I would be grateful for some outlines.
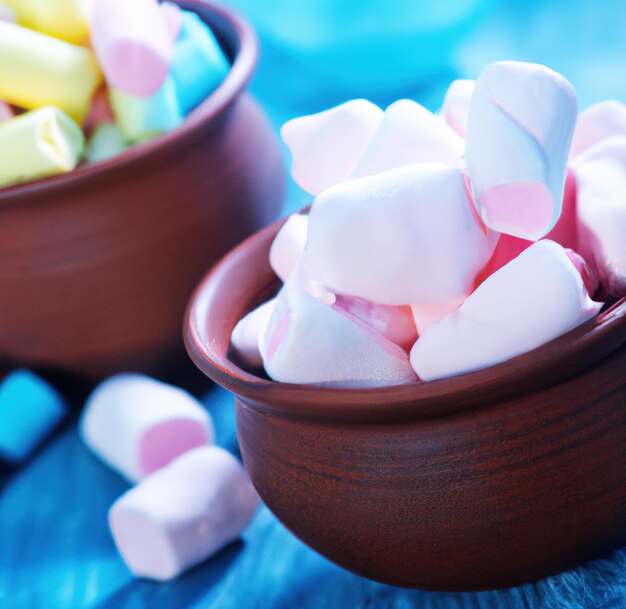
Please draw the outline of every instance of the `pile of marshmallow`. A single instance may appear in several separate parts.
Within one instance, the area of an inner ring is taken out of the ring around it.
[[[80,421],[80,435],[88,447],[105,463],[136,485],[120,497],[109,510],[109,525],[119,552],[131,571],[137,576],[158,580],[168,580],[208,558],[238,537],[251,521],[259,504],[259,498],[243,468],[234,456],[214,444],[214,431],[211,417],[201,404],[184,390],[137,374],[121,374],[110,378],[96,387],[86,402]],[[0,380],[0,461],[14,467],[24,463],[69,413],[68,406],[55,389],[42,378],[25,369],[17,369]]]
[[[391,104],[385,111],[364,100],[351,101],[322,113],[290,120],[281,133],[293,156],[292,174],[296,182],[315,198],[308,214],[291,215],[278,233],[270,249],[270,264],[284,284],[276,297],[244,317],[233,330],[231,345],[248,367],[263,367],[272,379],[283,382],[351,386],[382,386],[449,377],[493,365],[529,351],[565,333],[597,315],[604,302],[626,295],[626,105],[612,101],[600,103],[577,115],[576,95],[568,80],[544,66],[517,62],[499,62],[488,65],[476,81],[453,81],[439,116],[408,99]]]
[[[180,9],[177,4],[152,0],[0,0],[0,187],[70,171],[82,161],[97,162],[118,154],[129,147],[170,131],[183,123],[187,114],[204,100],[223,80],[229,69],[229,63],[211,29],[194,13]]]

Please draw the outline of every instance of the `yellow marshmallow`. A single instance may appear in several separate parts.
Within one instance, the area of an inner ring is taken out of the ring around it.
[[[5,4],[12,8],[16,15],[18,24],[63,40],[76,43],[82,42],[88,38],[89,31],[83,4],[80,0],[2,0]]]
[[[88,111],[92,95],[102,80],[101,73],[94,55],[90,50],[70,44],[7,22],[0,21],[0,98],[12,104],[30,109],[51,105],[57,106],[80,124]]]
[[[84,146],[84,136],[81,129],[63,112],[53,107],[45,107],[21,115],[0,124],[0,187],[27,181],[72,170],[80,159]]]

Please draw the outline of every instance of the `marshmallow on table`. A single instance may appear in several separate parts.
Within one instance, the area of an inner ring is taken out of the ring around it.
[[[166,15],[156,0],[93,0],[90,12],[91,39],[93,47],[109,85],[127,95],[146,97],[153,95],[160,89],[168,73],[174,45]]]
[[[467,195],[460,169],[437,163],[420,163],[335,185],[317,197],[309,214],[307,245],[302,257],[310,276],[333,291],[361,297],[382,304],[401,305],[422,302],[446,302],[463,297],[471,290],[475,278],[492,254],[496,239],[478,220]]]
[[[72,43],[81,43],[89,37],[89,29],[81,0],[1,0],[6,4],[10,6],[15,12],[18,23],[23,26]]]
[[[167,464],[173,459],[193,448],[213,441],[213,426],[209,415],[199,402],[184,390],[137,374],[119,374],[101,383],[88,398],[80,422],[80,434],[86,445],[105,462],[131,481],[136,481]]]
[[[101,122],[94,130],[89,140],[85,156],[88,163],[93,163],[108,159],[128,149],[129,147],[116,124],[112,122]]]
[[[345,310],[337,309],[313,296],[291,279],[283,288],[279,294],[265,335],[259,343],[266,373],[274,380],[289,383],[308,383],[362,387],[392,385],[417,381],[405,352],[380,333]]]
[[[172,130],[182,124],[184,120],[184,116],[178,100],[175,83],[172,77],[168,75],[159,90],[150,97],[141,97],[128,95],[113,88],[109,89],[109,100],[118,126],[126,141],[130,143],[140,143]]]
[[[5,186],[72,170],[78,162],[84,148],[84,137],[80,128],[66,115],[55,107],[44,107],[15,117],[0,124],[0,186]]]
[[[603,304],[591,300],[581,275],[565,250],[553,241],[543,240],[533,244],[512,261],[486,279],[465,301],[457,310],[444,317],[420,335],[411,352],[411,364],[421,379],[431,380],[463,373],[496,364],[531,350],[569,331],[596,315]]]
[[[547,234],[558,220],[560,214],[569,148],[576,120],[577,107],[575,93],[570,83],[560,75],[541,65],[517,62],[498,62],[488,65],[477,80],[471,102],[467,124],[465,160],[475,204],[485,224],[494,230],[522,238],[535,240]]]
[[[176,85],[176,91],[182,112],[186,114],[201,103],[205,99],[218,87],[227,75],[229,68],[229,64],[217,40],[209,27],[197,14],[187,11],[182,11],[182,17],[180,32],[175,44],[170,67],[170,73]]]
[[[463,141],[441,118],[414,101],[405,99],[391,104],[385,111],[383,119],[360,159],[350,174],[351,178],[366,176],[407,165],[426,162],[439,162],[460,167],[463,150]]]
[[[307,237],[308,215],[296,214],[291,215],[283,225],[272,242],[269,253],[269,259],[271,267],[280,279],[285,282],[295,267],[306,244]]]
[[[626,295],[626,137],[616,136],[605,140],[593,146],[573,160],[572,168],[576,176],[578,187],[577,208],[581,255],[596,269],[599,276],[603,294],[619,297]]]
[[[27,29],[4,21],[0,21],[0,98],[9,103],[28,109],[33,109],[49,105],[58,107],[80,124],[88,112],[91,98],[101,81],[101,74],[93,53],[87,49]]]
[[[245,364],[254,367],[262,367],[263,363],[259,345],[261,338],[266,331],[268,325],[272,315],[275,304],[275,299],[271,299],[250,312],[239,321],[232,332],[231,341],[233,347]]]
[[[444,121],[461,137],[465,136],[470,105],[476,82],[473,80],[457,79],[451,83],[446,93],[441,111],[441,115]]]
[[[307,192],[315,196],[325,189],[347,179],[367,147],[371,138],[382,121],[384,113],[380,108],[366,100],[359,99],[350,101],[320,113],[292,119],[284,124],[281,129],[282,138],[290,150],[293,157],[291,172],[296,183]]]
[[[13,463],[19,463],[29,456],[66,415],[67,408],[63,400],[53,388],[36,375],[26,370],[16,370],[0,381],[0,459]]]
[[[150,476],[120,497],[112,506],[109,513],[109,524],[117,547],[125,562],[134,575],[162,581],[170,579],[211,556],[239,536],[254,516],[259,502],[258,496],[241,465],[230,453],[216,446],[207,446],[192,450]]]
[[[608,100],[593,105],[581,112],[578,118],[572,141],[570,157],[573,158],[603,140],[613,136],[626,136],[626,105],[618,101]]]

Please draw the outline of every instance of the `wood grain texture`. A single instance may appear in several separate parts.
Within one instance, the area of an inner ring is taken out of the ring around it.
[[[130,368],[159,373],[184,354],[179,325],[190,293],[206,269],[239,241],[276,217],[283,199],[283,163],[278,143],[262,112],[243,90],[253,72],[257,54],[255,37],[248,25],[231,13],[199,0],[180,4],[199,13],[215,30],[234,62],[225,82],[174,131],[104,162],[79,168],[73,172],[45,180],[0,190],[0,359],[33,366],[50,366],[99,377]]]
[[[191,356],[203,372],[237,394],[238,433],[244,461],[252,479],[269,508],[301,539],[335,562],[362,575],[396,585],[453,590],[481,589],[515,585],[559,572],[626,543],[626,302],[624,298],[592,321],[535,350],[491,368],[449,379],[381,389],[339,389],[277,383],[239,368],[229,356],[229,335],[240,316],[275,288],[276,282],[267,263],[267,251],[279,222],[244,242],[219,264],[196,291],[187,315],[186,342]]]

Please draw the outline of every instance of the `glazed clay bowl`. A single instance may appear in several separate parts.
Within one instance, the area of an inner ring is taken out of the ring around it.
[[[483,589],[516,585],[565,570],[626,543],[626,301],[620,301],[593,320],[542,347],[500,365],[449,379],[376,389],[345,389],[278,383],[240,368],[229,353],[229,338],[236,321],[275,292],[279,282],[268,265],[268,249],[281,223],[277,223],[254,235],[230,253],[202,280],[189,305],[185,327],[186,346],[192,359],[205,374],[235,394],[238,436],[244,463],[258,492],[275,515],[300,539],[336,563],[365,577],[400,586],[453,590]]]
[[[0,358],[21,364],[54,367],[98,378],[126,368],[157,373],[186,360],[180,334],[180,323],[190,294],[208,267],[241,240],[279,215],[285,180],[280,146],[263,114],[244,89],[253,72],[258,53],[256,39],[249,25],[231,12],[199,0],[187,0],[178,4],[199,14],[213,28],[233,63],[226,80],[174,131],[103,162],[81,167],[65,175],[0,190]]]

